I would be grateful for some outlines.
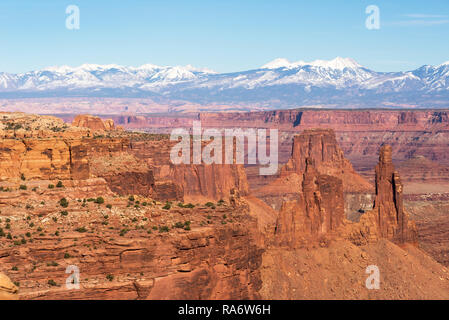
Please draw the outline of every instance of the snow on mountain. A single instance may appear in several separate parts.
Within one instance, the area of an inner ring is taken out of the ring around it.
[[[262,66],[262,69],[267,69],[290,68],[295,68],[303,66],[310,66],[324,68],[328,69],[343,70],[346,68],[353,69],[361,68],[362,66],[360,65],[354,60],[350,58],[344,58],[338,57],[330,61],[324,60],[317,60],[310,62],[299,61],[295,62],[290,62],[284,58],[279,58],[272,61]]]
[[[114,64],[105,65],[85,64],[77,67],[63,66],[55,66],[20,74],[0,73],[0,96],[14,97],[23,94],[27,95],[69,96],[73,93],[78,96],[93,96],[97,94],[114,97],[127,96],[143,96],[155,94],[175,99],[201,103],[267,103],[271,101],[285,105],[331,103],[335,101],[350,103],[357,100],[359,104],[374,103],[380,99],[388,99],[393,102],[412,103],[418,100],[427,101],[446,101],[449,96],[449,62],[436,66],[424,66],[408,72],[375,72],[364,67],[351,58],[338,57],[329,61],[323,60],[291,62],[283,58],[276,59],[257,69],[231,73],[217,73],[208,69],[201,69],[190,66],[161,66],[150,64],[134,67],[127,67]]]

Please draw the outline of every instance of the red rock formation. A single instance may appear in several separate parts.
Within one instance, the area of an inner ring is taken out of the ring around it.
[[[137,158],[144,160],[153,171],[156,182],[164,183],[168,182],[177,184],[182,191],[185,201],[189,202],[194,201],[213,200],[226,199],[233,188],[238,189],[241,194],[245,195],[249,193],[249,188],[245,171],[242,165],[212,164],[208,165],[204,164],[182,164],[176,165],[172,164],[169,157],[171,148],[176,142],[165,139],[158,141],[132,141],[130,151]],[[161,184],[159,190],[163,190]]]
[[[409,215],[405,210],[403,204],[403,186],[399,176],[392,163],[392,149],[390,145],[385,145],[380,149],[379,158],[379,162],[375,169],[376,175],[376,195],[373,210],[369,211],[362,216],[359,223],[353,227],[352,233],[349,237],[354,243],[360,244],[384,238],[397,243],[417,243],[417,230],[414,222],[409,221]]]
[[[6,275],[0,272],[0,300],[18,300],[18,289],[11,281]]]
[[[100,117],[89,115],[79,115],[74,118],[74,119],[72,123],[72,126],[89,128],[90,130],[95,131],[111,131],[115,130],[114,121],[111,119],[106,119],[104,122]]]
[[[392,149],[390,145],[386,145],[381,148],[379,156],[379,162],[375,169],[376,175],[376,197],[374,206],[374,210],[377,214],[378,224],[378,228],[380,237],[390,239],[396,242],[404,243],[405,242],[416,242],[417,238],[416,229],[409,230],[408,214],[404,211],[403,202],[403,187],[398,173],[395,169],[392,163]]]
[[[303,175],[302,190],[299,201],[287,202],[281,208],[276,226],[276,239],[280,244],[295,247],[302,244],[307,240],[316,241],[337,230],[344,220],[344,209],[343,186],[342,181],[335,177],[327,175],[322,175],[314,168],[310,159],[306,159],[306,164],[305,171]]]
[[[259,189],[254,191],[254,195],[264,200],[275,209],[279,209],[282,201],[298,199],[298,193],[302,192],[302,183],[306,165],[306,159],[309,159],[319,174],[333,176],[343,181],[343,189],[345,193],[372,193],[374,188],[364,179],[356,173],[351,164],[345,157],[336,140],[334,131],[330,129],[315,129],[313,130],[306,130],[301,134],[294,137],[294,141],[290,160],[280,169],[280,177],[267,185]]]
[[[306,130],[300,135],[294,137],[293,143],[292,154],[290,159],[285,166],[282,167],[280,176],[287,176],[294,172],[300,174],[304,172],[306,164],[305,159],[309,158],[319,173],[338,177],[342,179],[345,191],[354,192],[363,192],[371,190],[371,186],[362,178],[356,173],[351,164],[344,156],[343,152],[338,145],[334,131],[330,129],[314,129],[312,130]]]
[[[25,139],[21,140],[9,139],[0,140],[0,158],[1,162],[0,167],[0,180],[20,180],[20,178],[45,180],[54,179],[87,179],[90,175],[88,161],[86,155],[87,151],[83,141],[78,139],[72,140],[65,140],[58,138],[53,139]]]

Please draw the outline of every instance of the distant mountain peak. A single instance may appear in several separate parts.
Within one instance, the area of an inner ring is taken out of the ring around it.
[[[278,58],[262,66],[262,68],[267,69],[290,68],[296,68],[296,67],[309,65],[311,66],[332,69],[342,70],[346,68],[353,69],[361,68],[362,66],[353,59],[349,58],[336,57],[335,59],[329,60],[315,60],[311,62],[305,62],[301,60],[296,62],[291,62],[284,58]]]
[[[334,69],[342,70],[346,68],[353,69],[361,68],[362,66],[355,61],[355,60],[351,58],[347,58],[337,57],[335,59],[331,60],[315,60],[309,64],[316,67],[320,67]]]

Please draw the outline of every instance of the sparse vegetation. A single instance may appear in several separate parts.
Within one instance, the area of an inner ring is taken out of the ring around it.
[[[64,186],[62,182],[63,181],[58,181],[58,183],[56,185],[57,188],[63,188]]]
[[[168,226],[160,226],[159,229],[159,233],[169,232],[169,230],[170,230]]]
[[[100,196],[99,198],[98,196],[94,202],[98,204],[103,204],[104,202],[104,198]]]
[[[62,200],[61,198],[59,202],[60,206],[61,206],[65,208],[67,208],[69,204],[69,203],[66,198],[62,198]]]
[[[168,202],[161,208],[165,210],[170,210],[171,208],[171,204]]]
[[[53,286],[57,286],[57,283],[52,279],[51,279],[47,281],[48,285]]]

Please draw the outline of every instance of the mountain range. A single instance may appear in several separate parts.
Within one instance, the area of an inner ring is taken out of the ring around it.
[[[226,73],[218,73],[208,69],[199,69],[192,66],[161,66],[146,64],[139,67],[126,67],[118,65],[105,65],[85,64],[78,67],[60,66],[18,74],[0,72],[0,98],[53,97],[74,97],[151,98],[156,101],[174,101],[206,105],[210,104],[249,105],[275,109],[312,106],[319,107],[352,108],[449,108],[449,61],[437,66],[425,65],[415,70],[403,72],[377,72],[364,67],[351,58],[337,58],[327,61],[323,60],[290,62],[285,59],[276,59],[254,70]]]

